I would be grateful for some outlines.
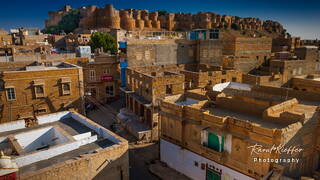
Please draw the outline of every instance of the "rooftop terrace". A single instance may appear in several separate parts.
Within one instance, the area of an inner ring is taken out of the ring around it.
[[[33,171],[59,163],[73,158],[80,157],[81,155],[95,152],[106,149],[123,141],[122,139],[111,132],[83,116],[75,112],[70,112],[66,111],[37,117],[39,125],[29,128],[25,128],[24,120],[17,121],[0,125],[0,150],[14,159],[18,166],[21,173]]]
[[[221,118],[231,117],[231,118],[243,121],[250,122],[252,125],[259,126],[269,129],[282,129],[292,124],[299,122],[303,124],[314,117],[317,110],[317,106],[292,98],[287,99],[273,95],[268,98],[261,95],[263,94],[257,94],[253,92],[250,95],[250,88],[238,89],[236,88],[233,92],[231,87],[231,91],[227,94],[218,91],[214,98],[207,94],[206,99],[197,98],[193,95],[192,97],[186,94],[182,94],[173,96],[166,97],[163,101],[176,106],[181,107],[187,106],[210,116]],[[222,89],[226,90],[229,88],[224,86]],[[246,87],[245,85],[240,87]]]

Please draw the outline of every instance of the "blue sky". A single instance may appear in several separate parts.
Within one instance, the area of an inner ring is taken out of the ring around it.
[[[26,1],[18,0],[9,0],[11,1],[2,2],[0,8],[0,28],[11,29],[9,28],[24,27],[44,27],[44,20],[48,17],[47,12],[57,10],[61,8],[66,4],[69,4],[73,7],[79,7],[89,5],[94,5],[103,6],[109,3],[115,4],[116,9],[136,8],[134,9],[147,9],[151,11],[158,10],[165,10],[173,12],[185,12],[212,11],[220,14],[235,15],[242,17],[257,17],[264,20],[270,19],[281,22],[288,31],[288,32],[296,36],[300,36],[305,39],[320,39],[320,1],[314,0],[254,0],[198,0],[194,1],[188,0],[30,0]]]

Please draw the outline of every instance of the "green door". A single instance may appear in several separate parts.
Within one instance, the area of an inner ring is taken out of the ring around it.
[[[219,145],[219,140],[218,136],[213,133],[209,132],[211,133],[208,133],[208,147],[218,152],[220,152],[220,147],[219,149],[220,143]]]
[[[206,180],[221,180],[221,175],[218,173],[212,170],[208,169],[207,168],[207,173]]]

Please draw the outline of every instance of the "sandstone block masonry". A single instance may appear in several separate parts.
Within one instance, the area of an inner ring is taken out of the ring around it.
[[[127,41],[127,58],[129,66],[137,66],[156,65],[179,64],[193,64],[197,63],[218,66],[222,66],[222,44],[220,40],[177,40],[171,39],[169,40],[131,40]]]
[[[79,8],[80,13],[82,17],[79,24],[80,28],[88,29],[102,28],[119,29],[123,29],[131,31],[136,30],[154,30],[165,29],[170,31],[179,30],[205,29],[218,28],[229,28],[236,26],[243,30],[262,30],[282,34],[285,32],[281,24],[272,20],[263,21],[257,18],[242,18],[235,16],[220,15],[212,12],[200,12],[196,14],[187,13],[183,13],[151,12],[147,10],[138,10],[132,9],[118,10],[109,4],[102,8],[93,5]],[[58,24],[62,17],[68,13],[73,8],[70,6],[66,6],[62,9],[55,12],[49,12],[49,19],[45,21],[46,26]]]
[[[160,103],[161,134],[161,138],[169,142],[178,146],[182,149],[186,149],[210,160],[230,168],[248,176],[258,179],[264,177],[272,170],[274,174],[285,175],[296,179],[304,175],[311,175],[319,168],[318,164],[319,160],[315,132],[319,124],[319,108],[308,103],[303,104],[309,98],[299,96],[302,101],[295,99],[286,100],[283,96],[275,95],[269,88],[263,87],[255,87],[250,91],[239,90],[233,89],[225,90],[221,93],[208,92],[206,95],[207,100],[202,98],[196,98],[188,93],[165,97]],[[280,154],[274,152],[268,153],[251,153],[250,145],[259,144],[266,148],[270,148],[274,145],[282,144],[288,147],[297,145],[304,150],[293,155],[284,153]],[[289,163],[279,163],[265,162],[263,163],[255,162],[253,158],[290,158],[293,156],[300,159],[299,164]],[[177,169],[185,169],[181,167],[185,167],[197,169],[192,162],[184,161],[185,163],[179,164],[180,167],[171,167]],[[279,164],[282,171],[276,172]],[[222,171],[221,176],[226,176],[227,173]],[[199,165],[203,162],[198,162]],[[222,144],[221,148],[218,147]]]
[[[24,66],[16,68],[12,68],[0,69],[0,122],[14,121],[20,118],[32,118],[37,115],[51,113],[72,108],[80,112],[83,112],[83,97],[84,93],[83,84],[83,75],[82,68],[77,66],[66,63],[58,63],[51,62],[42,64],[36,63],[31,66]]]

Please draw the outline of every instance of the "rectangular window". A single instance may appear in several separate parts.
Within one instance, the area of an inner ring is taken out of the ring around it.
[[[215,151],[219,152],[223,152],[224,150],[225,137],[223,136],[216,135],[215,133],[209,132],[205,130],[203,130],[201,135],[202,137],[202,145],[207,147]]]
[[[113,86],[106,86],[106,95],[109,96],[114,96],[114,90]]]
[[[172,94],[172,85],[166,85],[166,94]]]
[[[16,98],[15,89],[13,88],[8,88],[6,89],[7,95],[7,99],[10,100],[15,100]]]
[[[65,95],[70,95],[71,93],[71,84],[69,83],[62,83],[62,94]]]
[[[110,68],[106,68],[104,71],[104,73],[105,75],[110,74]]]
[[[221,174],[220,173],[215,171],[216,170],[210,169],[208,167],[206,174],[206,180],[221,180]]]
[[[36,99],[37,98],[41,98],[45,96],[44,86],[42,85],[34,85],[34,90]]]
[[[95,81],[96,77],[96,75],[95,70],[90,70],[90,75],[89,73],[90,81]]]
[[[47,111],[45,108],[41,108],[36,111],[38,114],[46,113]]]
[[[36,88],[36,93],[43,94],[44,92],[43,86],[38,86],[34,87]]]

